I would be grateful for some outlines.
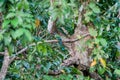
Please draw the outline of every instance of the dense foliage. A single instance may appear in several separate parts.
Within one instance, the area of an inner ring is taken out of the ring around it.
[[[17,56],[15,60],[9,66],[5,80],[41,80],[39,79],[48,80],[91,80],[92,78],[88,75],[83,74],[83,71],[78,70],[78,69],[73,66],[67,67],[62,67],[60,66],[63,60],[69,57],[68,51],[66,47],[60,42],[53,44],[45,42],[47,40],[57,39],[57,37],[48,33],[47,28],[49,17],[52,16],[54,21],[55,20],[57,19],[56,23],[58,31],[59,31],[65,34],[63,35],[69,36],[73,34],[76,27],[79,13],[79,7],[83,5],[83,1],[81,0],[55,0],[54,4],[51,8],[50,4],[50,0],[0,0],[0,12],[2,13],[3,19],[2,25],[0,28],[0,52],[3,52],[6,47],[8,48],[9,53],[10,57]],[[82,21],[83,24],[88,27],[89,32],[92,37],[92,39],[88,40],[86,44],[90,48],[92,48],[92,52],[91,56],[93,60],[91,63],[91,67],[87,70],[87,73],[93,72],[97,72],[102,79],[109,80],[115,80],[120,78],[120,45],[117,44],[120,42],[120,24],[119,26],[120,21],[118,17],[117,18],[118,14],[120,16],[119,12],[120,4],[119,0],[92,0],[88,1],[88,3],[85,8]],[[55,76],[49,75],[49,71],[54,70],[58,70],[60,69],[62,73],[62,74]],[[17,52],[27,46],[29,49],[24,52],[21,54],[16,55]],[[3,56],[0,56],[0,66],[2,66]],[[37,44],[34,46],[30,46],[30,44],[34,44],[33,43]],[[38,45],[37,42],[41,42]]]

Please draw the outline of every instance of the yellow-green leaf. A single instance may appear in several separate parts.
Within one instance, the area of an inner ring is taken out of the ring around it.
[[[96,35],[97,37],[97,31],[95,29],[91,28],[89,28],[89,31],[90,35],[95,37]]]
[[[102,58],[99,59],[102,66],[105,67],[106,67],[106,61]]]

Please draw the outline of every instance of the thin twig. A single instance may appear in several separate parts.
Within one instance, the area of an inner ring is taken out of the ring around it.
[[[39,41],[41,42],[36,43],[38,44],[34,43],[33,43],[28,46],[27,46],[16,53],[16,55],[10,58],[10,60],[9,65],[17,56],[18,55],[24,52],[30,47],[43,43],[43,42]],[[80,40],[90,35],[88,34],[84,35],[83,37],[76,39],[72,39],[62,40],[63,43],[72,43]],[[59,41],[57,40],[45,40],[47,41],[43,41],[46,43],[57,43]]]

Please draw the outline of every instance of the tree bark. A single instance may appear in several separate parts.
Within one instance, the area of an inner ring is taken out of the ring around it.
[[[65,63],[62,63],[63,66],[68,66],[72,64],[75,64],[81,66],[81,69],[87,69],[85,68],[89,67],[91,59],[90,61],[90,58],[87,45],[86,46],[86,41],[91,38],[90,35],[89,35],[85,37],[84,38],[84,39],[77,41],[73,43],[64,43],[64,45],[68,48],[69,54],[72,56],[63,62]],[[88,28],[82,24],[83,10],[85,9],[83,9],[86,4],[87,3],[82,3],[84,4],[80,7],[79,11],[80,9],[79,13],[77,26],[75,30],[73,35],[69,38],[74,39],[78,38],[78,36],[81,37],[82,35],[89,34],[88,30]]]
[[[5,77],[7,73],[7,70],[9,66],[9,54],[6,48],[4,55],[4,58],[2,67],[0,73],[0,80],[4,80]]]

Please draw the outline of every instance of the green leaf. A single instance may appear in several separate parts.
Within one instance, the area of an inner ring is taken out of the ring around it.
[[[92,15],[94,13],[91,11],[87,11],[84,15],[85,17],[88,16]]]
[[[93,2],[92,1],[89,5],[89,6],[91,9],[95,7],[97,5]]]
[[[99,13],[100,13],[100,9],[98,7],[94,7],[92,10],[94,11],[92,12]]]
[[[120,51],[119,49],[116,53],[116,57],[119,58],[120,58]]]
[[[99,42],[99,38],[96,38],[95,41],[96,44],[100,43]]]
[[[0,32],[0,42],[3,38],[3,36]]]
[[[92,1],[89,5],[89,6],[93,11],[95,13],[100,13],[100,10],[98,6],[93,2]]]
[[[90,67],[90,70],[88,71],[93,72],[97,69],[94,67]]]
[[[24,32],[26,38],[30,41],[32,41],[32,36],[29,30],[25,29]]]
[[[10,23],[10,20],[4,20],[3,24],[2,25],[3,30],[4,29],[8,28],[8,24]]]
[[[4,36],[4,41],[5,45],[9,45],[11,43],[12,39],[11,37],[7,35],[8,36]]]
[[[101,45],[105,47],[106,45],[107,47],[107,41],[105,39],[101,38],[100,37],[100,41]]]
[[[15,17],[16,14],[14,13],[10,13],[6,16],[6,20],[7,19]]]
[[[29,55],[28,58],[29,61],[32,61],[33,57],[32,55]]]
[[[9,52],[9,54],[12,54],[15,50],[15,46],[11,44],[10,44],[8,48]]]
[[[12,35],[14,39],[18,38],[23,35],[24,31],[24,28],[20,28],[16,30]]]
[[[4,8],[3,7],[3,6],[5,2],[5,0],[0,0],[0,12],[2,12]]]
[[[91,19],[88,15],[87,17],[86,15],[85,20],[87,23],[90,22]]]
[[[16,19],[11,20],[11,24],[15,27],[17,27],[18,23],[18,18],[14,18]]]
[[[29,63],[24,61],[23,64],[26,69],[29,69],[30,68],[30,64]]]
[[[18,16],[18,22],[21,26],[23,23],[23,21],[22,17]]]
[[[29,9],[29,4],[27,0],[24,0],[24,7],[25,9]]]
[[[105,69],[100,66],[98,66],[100,67],[96,69],[98,69],[98,73],[102,75],[103,73],[104,75]]]
[[[30,24],[24,24],[23,27],[27,29],[32,29],[32,25]]]
[[[95,29],[91,28],[89,28],[89,31],[90,35],[96,37],[97,35],[97,31]]]
[[[22,9],[22,2],[19,2],[17,5],[18,10]]]
[[[5,1],[4,0],[0,0],[0,7],[2,7],[2,5],[3,5]]]
[[[81,74],[81,72],[76,68],[72,68],[72,73],[75,74]]]
[[[114,74],[118,75],[119,77],[120,75],[120,69],[115,69]]]

